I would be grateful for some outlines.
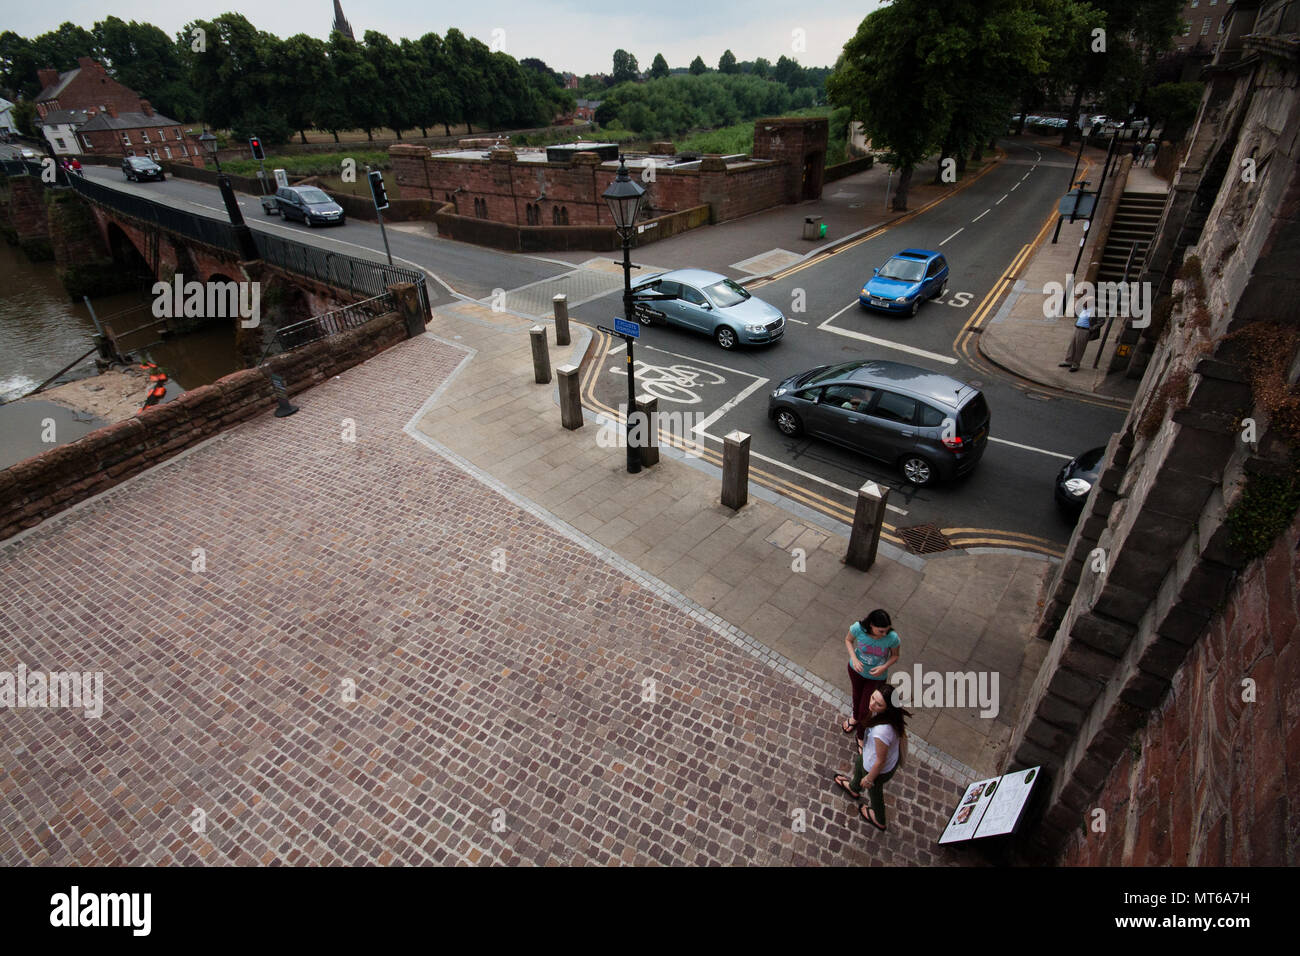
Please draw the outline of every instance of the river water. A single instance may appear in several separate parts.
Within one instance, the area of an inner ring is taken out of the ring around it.
[[[18,248],[0,240],[0,402],[8,402],[24,394],[94,347],[95,326],[83,301],[72,302],[59,280],[53,262],[31,263]],[[152,298],[144,291],[92,298],[97,317],[111,325],[124,352],[141,349],[169,376],[168,400],[186,389],[209,383],[242,367],[235,346],[233,324],[216,323],[202,330],[155,345],[157,334],[140,326],[156,321],[151,312]],[[40,420],[56,416],[60,442],[75,440],[104,422],[49,403],[0,404],[0,469],[52,445],[39,443]],[[70,379],[95,373],[93,353],[63,377]]]

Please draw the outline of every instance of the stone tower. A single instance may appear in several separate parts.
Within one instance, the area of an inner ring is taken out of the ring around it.
[[[340,0],[334,0],[334,19],[332,29],[341,33],[350,39],[355,39],[352,29],[341,9],[341,5]]]

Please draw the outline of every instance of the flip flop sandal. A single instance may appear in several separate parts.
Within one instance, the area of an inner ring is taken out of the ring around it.
[[[853,734],[857,729],[856,722],[846,719],[841,724],[841,729],[844,734]],[[845,727],[846,722],[850,726]]]
[[[854,792],[849,786],[846,777],[841,774],[837,774],[834,779],[834,783],[856,800],[861,798],[861,792]]]
[[[869,814],[873,812],[869,806],[862,806],[859,810],[859,815],[867,822],[880,831],[885,831],[887,827],[875,821]]]

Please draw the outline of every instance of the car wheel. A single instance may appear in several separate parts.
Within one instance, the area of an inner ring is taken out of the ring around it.
[[[919,296],[912,303],[908,314],[913,317],[917,315],[919,310],[920,301]]]
[[[790,410],[786,409],[781,409],[776,414],[775,421],[778,428],[782,433],[790,437],[795,437],[802,433],[802,424],[797,414]]]
[[[932,297],[932,298],[937,299],[941,297],[945,294],[946,290],[946,279],[938,289]]]
[[[900,470],[904,478],[915,486],[920,487],[930,484],[934,480],[935,474],[932,464],[924,457],[917,455],[905,455],[900,462]]]
[[[737,343],[736,333],[729,327],[724,325],[719,327],[715,332],[715,338],[720,347],[725,350],[729,350],[735,347]]]
[[[303,219],[305,225],[310,228],[314,228],[315,223],[308,214],[304,214]]]
[[[158,181],[161,182],[165,181],[165,175],[160,173],[158,176]]]

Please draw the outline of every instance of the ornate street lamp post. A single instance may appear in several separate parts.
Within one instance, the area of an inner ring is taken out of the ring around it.
[[[221,171],[216,138],[206,127],[204,133],[199,137],[199,141],[207,155],[215,161],[218,175],[218,185],[243,258],[249,262],[259,258],[251,233],[244,220],[229,177]]]
[[[620,166],[616,177],[603,195],[611,211],[617,231],[622,241],[624,282],[623,304],[625,321],[634,322],[631,280],[630,243],[646,190],[630,178],[624,157],[620,155]],[[626,419],[627,472],[637,474],[641,468],[639,448],[632,444],[632,418],[636,405],[635,400],[636,390],[632,339],[626,336],[627,350],[628,396]]]

